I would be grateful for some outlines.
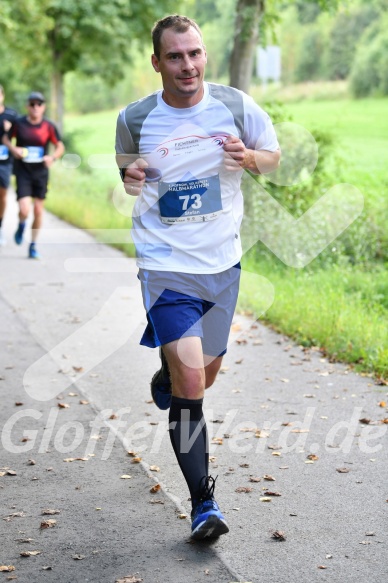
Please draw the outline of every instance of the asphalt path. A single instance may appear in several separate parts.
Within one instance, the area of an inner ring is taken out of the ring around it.
[[[205,397],[205,411],[211,439],[211,474],[217,478],[216,498],[230,525],[230,534],[208,543],[191,543],[188,492],[174,458],[167,431],[167,413],[158,410],[150,398],[149,381],[159,364],[158,352],[138,346],[145,321],[134,261],[47,213],[39,243],[41,261],[27,259],[27,242],[19,247],[12,242],[17,218],[12,195],[3,227],[9,243],[0,251],[0,276],[1,332],[0,377],[2,444],[0,463],[0,566],[14,566],[16,570],[0,573],[0,581],[14,577],[24,583],[93,581],[99,583],[120,581],[169,582],[221,582],[331,583],[384,581],[388,580],[387,489],[387,387],[376,385],[371,378],[357,375],[344,365],[328,362],[318,350],[306,350],[248,317],[236,314],[222,372]],[[58,515],[41,515],[44,509],[59,510]],[[24,551],[40,551],[36,556],[19,556]],[[46,520],[56,520],[55,524],[41,526]]]

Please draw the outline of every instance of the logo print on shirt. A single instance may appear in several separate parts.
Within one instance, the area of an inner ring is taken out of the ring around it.
[[[156,151],[161,154],[161,158],[163,158],[167,156],[169,152],[168,148],[161,148]]]

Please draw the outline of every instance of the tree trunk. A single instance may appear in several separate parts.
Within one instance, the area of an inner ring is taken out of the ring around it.
[[[265,0],[238,0],[236,12],[234,42],[230,62],[230,85],[248,93],[251,81],[254,56],[258,40],[258,27],[265,10]]]
[[[54,64],[51,79],[51,107],[50,114],[51,118],[57,126],[60,133],[62,135],[63,127],[64,105],[64,95],[63,74],[57,66],[54,59]]]

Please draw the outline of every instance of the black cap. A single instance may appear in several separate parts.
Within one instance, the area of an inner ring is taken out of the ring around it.
[[[31,92],[29,95],[27,100],[30,101],[36,100],[37,101],[45,102],[45,99],[43,94],[39,92]]]

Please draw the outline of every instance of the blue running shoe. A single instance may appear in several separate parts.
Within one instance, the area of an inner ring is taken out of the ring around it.
[[[37,250],[35,246],[35,243],[31,243],[29,247],[29,258],[36,259],[40,259],[40,255]]]
[[[201,540],[205,538],[215,538],[227,533],[229,529],[225,519],[213,497],[216,480],[209,476],[203,478],[205,482],[199,501],[194,504],[191,514],[192,522],[192,529],[191,538],[195,540]]]
[[[161,368],[154,375],[150,383],[152,397],[157,407],[163,410],[169,409],[171,404],[172,390],[170,377],[170,373],[167,361],[164,355],[162,348],[160,348]]]
[[[14,239],[16,244],[19,245],[21,244],[23,240],[23,236],[25,228],[25,223],[19,223],[19,225],[16,232],[15,231]]]

